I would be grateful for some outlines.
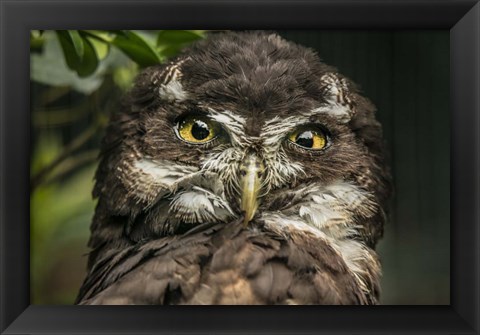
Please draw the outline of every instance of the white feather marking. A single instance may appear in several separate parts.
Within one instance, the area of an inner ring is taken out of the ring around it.
[[[228,111],[226,111],[222,114],[217,112],[210,109],[210,117],[216,121],[223,124],[224,125],[232,127],[236,130],[239,129],[243,129],[243,128],[245,124],[245,119],[232,113]]]
[[[308,224],[298,216],[288,216],[281,213],[266,212],[261,215],[261,219],[269,229],[283,236],[288,239],[292,231],[296,231],[305,232],[313,235],[321,239],[325,239],[326,235],[320,230],[314,228]]]
[[[183,87],[179,80],[173,79],[171,81],[166,84],[160,86],[158,90],[160,98],[164,100],[171,101],[183,101],[187,99],[188,95],[186,91],[183,88]]]
[[[266,176],[264,181],[265,185],[265,192],[269,192],[271,187],[281,187],[289,182],[294,180],[300,175],[305,173],[303,167],[300,163],[296,162],[291,162],[288,158],[283,148],[279,148],[277,151],[271,152],[267,152],[265,159],[266,166],[270,166],[266,171]]]
[[[178,165],[173,162],[165,160],[158,161],[147,159],[142,159],[134,162],[134,167],[139,170],[143,173],[151,177],[155,181],[170,187],[179,179],[190,173],[198,171],[198,168],[192,166],[186,165]]]
[[[220,196],[203,188],[194,185],[191,190],[179,192],[173,199],[170,204],[169,214],[183,222],[197,223],[209,222],[223,222],[235,216],[227,201]]]
[[[192,191],[186,192],[181,192],[171,203],[170,211],[177,212],[181,209],[192,213],[205,211],[210,214],[214,214],[214,209],[212,204],[208,198],[204,194]]]
[[[336,103],[332,103],[330,104],[326,104],[314,109],[310,112],[307,114],[314,115],[323,113],[334,117],[341,123],[347,123],[349,122],[351,118],[352,112],[349,106],[347,105],[343,105]]]
[[[282,119],[277,116],[270,120],[266,121],[262,129],[260,137],[263,139],[265,146],[268,150],[276,150],[280,146],[287,135],[291,132],[299,125],[308,122],[308,117],[300,116],[292,116]]]
[[[221,113],[211,108],[208,108],[209,113],[209,117],[215,121],[223,125],[225,129],[228,133],[233,143],[242,146],[251,142],[247,139],[245,135],[245,130],[246,120],[242,117],[230,111],[226,110],[221,112]]]

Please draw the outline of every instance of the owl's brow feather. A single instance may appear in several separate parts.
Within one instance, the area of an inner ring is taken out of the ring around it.
[[[322,114],[326,114],[335,118],[338,122],[343,123],[348,123],[350,120],[353,112],[348,106],[340,105],[335,105],[325,104],[309,112],[309,117],[313,117]]]
[[[249,142],[245,135],[245,130],[246,120],[242,117],[228,110],[225,110],[221,112],[217,111],[212,108],[208,108],[208,116],[213,120],[223,125],[224,128],[230,136],[232,141],[237,144],[247,143]]]
[[[277,116],[265,122],[265,124],[262,129],[261,136],[266,144],[272,146],[276,143],[280,142],[285,136],[299,126],[311,122],[312,118],[320,115],[324,115],[332,117],[340,123],[346,123],[350,121],[350,118],[353,112],[350,107],[338,104],[326,103],[312,110],[305,112],[301,112],[300,115],[292,116],[285,118],[281,118]]]

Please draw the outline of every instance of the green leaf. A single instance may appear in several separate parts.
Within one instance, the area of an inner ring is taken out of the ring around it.
[[[78,32],[80,32],[81,36],[89,41],[93,47],[96,52],[98,60],[103,60],[108,56],[110,49],[110,45],[114,38],[114,35],[106,31],[98,30],[82,30]]]
[[[44,37],[43,39],[42,35],[39,30],[34,30],[30,31],[30,48],[31,52],[41,52],[44,42]]]
[[[200,39],[205,38],[204,31],[200,30],[163,30],[158,33],[157,38],[157,47],[160,54],[166,58],[172,57],[178,54],[184,47],[193,42]]]
[[[176,45],[190,43],[204,37],[203,31],[183,30],[163,30],[158,33],[157,38],[157,46],[161,47],[164,46]]]
[[[71,40],[76,52],[80,59],[84,59],[83,58],[85,54],[85,50],[83,40],[78,31],[74,30],[69,30],[68,33],[71,39]]]
[[[151,44],[142,36],[136,32],[130,31],[123,31],[122,34],[118,34],[112,42],[112,44],[118,48],[130,58],[142,67],[146,67],[160,63],[162,59],[159,54]]]
[[[69,68],[73,70],[75,70],[77,66],[80,61],[80,57],[79,56],[76,52],[72,42],[69,35],[67,31],[56,31],[57,36],[64,54],[65,59]]]
[[[167,45],[163,47],[159,47],[158,52],[165,58],[170,58],[175,56],[181,52],[183,48],[184,48],[190,43],[183,43],[181,44],[177,44]]]
[[[56,32],[61,39],[62,48],[68,49],[69,56],[76,57],[80,62],[83,58],[84,54],[84,44],[80,35],[78,31],[72,30],[61,30]]]
[[[183,45],[172,45],[159,49],[159,51],[163,57],[168,58],[170,58],[176,56],[181,50],[185,45],[181,44]]]
[[[85,38],[82,37],[78,31],[64,31],[56,31],[61,46],[65,57],[66,62],[69,68],[77,72],[80,77],[85,77],[95,72],[99,62],[96,52],[91,42]]]
[[[89,36],[85,36],[86,39],[90,42],[96,53],[98,59],[101,60],[105,59],[108,55],[110,50],[110,46],[109,44]]]
[[[83,30],[82,29],[81,34],[85,34],[97,39],[106,43],[111,43],[115,37],[115,36],[116,35],[109,31],[99,30]]]
[[[76,70],[80,77],[86,77],[94,73],[98,65],[99,61],[97,54],[91,42],[86,39],[82,39],[84,43],[85,51],[84,56],[82,62],[78,66]]]

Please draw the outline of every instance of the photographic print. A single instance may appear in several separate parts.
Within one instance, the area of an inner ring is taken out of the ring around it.
[[[31,126],[30,197],[31,303],[40,305],[65,304],[94,305],[277,305],[448,305],[450,301],[450,218],[449,30],[387,31],[348,30],[296,31],[117,30],[83,30],[41,31],[30,31]]]

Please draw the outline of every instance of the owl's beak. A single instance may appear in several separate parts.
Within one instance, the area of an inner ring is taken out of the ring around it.
[[[244,214],[244,225],[247,225],[253,218],[258,207],[259,196],[261,188],[264,171],[264,166],[261,160],[254,154],[250,152],[240,166],[240,180],[241,196],[240,207]]]

